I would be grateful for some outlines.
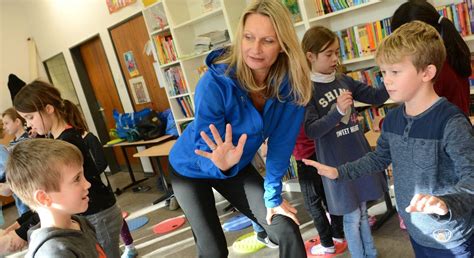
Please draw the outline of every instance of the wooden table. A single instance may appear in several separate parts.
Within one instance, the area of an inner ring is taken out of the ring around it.
[[[381,218],[377,220],[377,221],[373,227],[375,229],[377,229],[384,223],[394,214],[395,214],[396,210],[393,206],[389,191],[388,189],[384,194],[384,198],[387,210],[382,216]],[[364,134],[369,144],[373,151],[375,149],[377,145],[377,141],[380,135],[380,132],[376,132],[372,130],[371,130]],[[386,179],[388,179],[388,177],[386,171],[384,175],[385,175]]]
[[[143,140],[132,142],[122,142],[115,144],[107,144],[102,147],[106,148],[115,147],[120,147],[124,156],[128,170],[131,181],[131,183],[121,189],[117,188],[115,192],[119,196],[123,191],[144,181],[149,178],[145,178],[140,180],[136,180],[126,151],[126,148],[143,146],[148,147],[167,141],[171,140],[174,136],[170,135],[166,135],[150,140]]]
[[[146,157],[153,158],[156,162],[157,167],[160,178],[163,184],[164,189],[166,193],[152,203],[155,204],[167,199],[171,198],[173,195],[173,191],[169,188],[164,175],[164,171],[160,162],[159,156],[160,157],[168,156],[170,151],[174,144],[175,144],[176,140],[170,140],[151,147],[137,153],[132,156],[137,157]]]

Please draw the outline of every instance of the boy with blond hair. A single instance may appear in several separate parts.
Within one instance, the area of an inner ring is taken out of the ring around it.
[[[347,163],[336,168],[328,166],[309,160],[303,161],[308,165],[314,165],[320,174],[332,179],[343,180],[350,180],[385,169],[392,162],[396,198],[400,214],[405,222],[416,257],[460,257],[471,258],[474,254],[474,238],[473,234],[474,210],[474,138],[472,126],[467,118],[460,109],[435,93],[433,85],[444,62],[446,54],[442,39],[436,30],[431,26],[419,21],[413,21],[402,26],[384,40],[378,48],[375,58],[382,72],[386,88],[392,100],[401,103],[399,107],[388,113],[384,121],[381,134],[378,140],[376,150],[355,161]]]
[[[83,166],[83,158],[79,149],[73,145],[64,141],[48,139],[35,139],[18,143],[11,153],[6,167],[8,183],[15,194],[30,207],[38,213],[41,222],[29,231],[29,244],[27,257],[106,257],[96,238],[95,232],[91,224],[84,218],[72,215],[85,212],[88,207],[88,190],[91,185],[84,177]]]

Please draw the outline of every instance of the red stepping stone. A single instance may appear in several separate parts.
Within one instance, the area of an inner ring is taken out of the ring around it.
[[[305,248],[307,255],[308,258],[316,258],[329,257],[333,257],[337,255],[345,252],[347,248],[347,241],[342,242],[342,243],[334,241],[336,251],[334,254],[314,255],[310,253],[311,248],[316,245],[320,243],[320,241],[319,236],[316,237],[311,239],[305,242]]]
[[[185,218],[180,216],[180,217],[171,218],[163,221],[153,226],[153,232],[156,234],[165,234],[175,230],[182,226],[186,221],[186,219]]]

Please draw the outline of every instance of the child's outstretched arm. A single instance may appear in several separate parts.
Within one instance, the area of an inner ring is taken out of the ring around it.
[[[382,82],[380,87],[373,87],[368,85],[364,83],[353,79],[349,77],[346,77],[349,81],[348,85],[350,86],[352,93],[353,91],[353,96],[355,100],[369,104],[380,105],[384,103],[384,102],[388,100],[389,96],[384,84]]]
[[[322,164],[318,162],[312,160],[306,159],[301,160],[306,164],[306,165],[315,167],[320,175],[324,176],[330,179],[334,179],[338,178],[339,174],[336,168]]]

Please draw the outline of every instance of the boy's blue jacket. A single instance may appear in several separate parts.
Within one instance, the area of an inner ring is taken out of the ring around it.
[[[259,148],[266,138],[268,138],[268,147],[266,163],[266,174],[264,184],[265,192],[264,197],[266,207],[275,207],[281,205],[282,178],[286,172],[289,165],[289,161],[304,114],[304,107],[296,105],[291,101],[290,86],[287,78],[280,90],[281,101],[275,98],[267,99],[264,108],[263,115],[255,108],[247,92],[241,87],[232,70],[226,75],[227,64],[213,64],[214,60],[223,53],[223,49],[211,52],[205,61],[209,69],[197,84],[195,95],[195,119],[187,127],[170,152],[169,160],[174,169],[182,176],[193,178],[224,179],[236,176],[244,167],[250,163]],[[239,138],[243,133],[247,134],[247,139],[240,162],[230,169],[224,172],[215,166],[211,160],[194,154],[194,150],[198,149],[210,152],[210,149],[200,136],[200,131],[204,131],[211,137],[209,125],[214,123],[223,140],[225,135],[225,127],[228,122],[232,127],[232,142],[236,146]]]

